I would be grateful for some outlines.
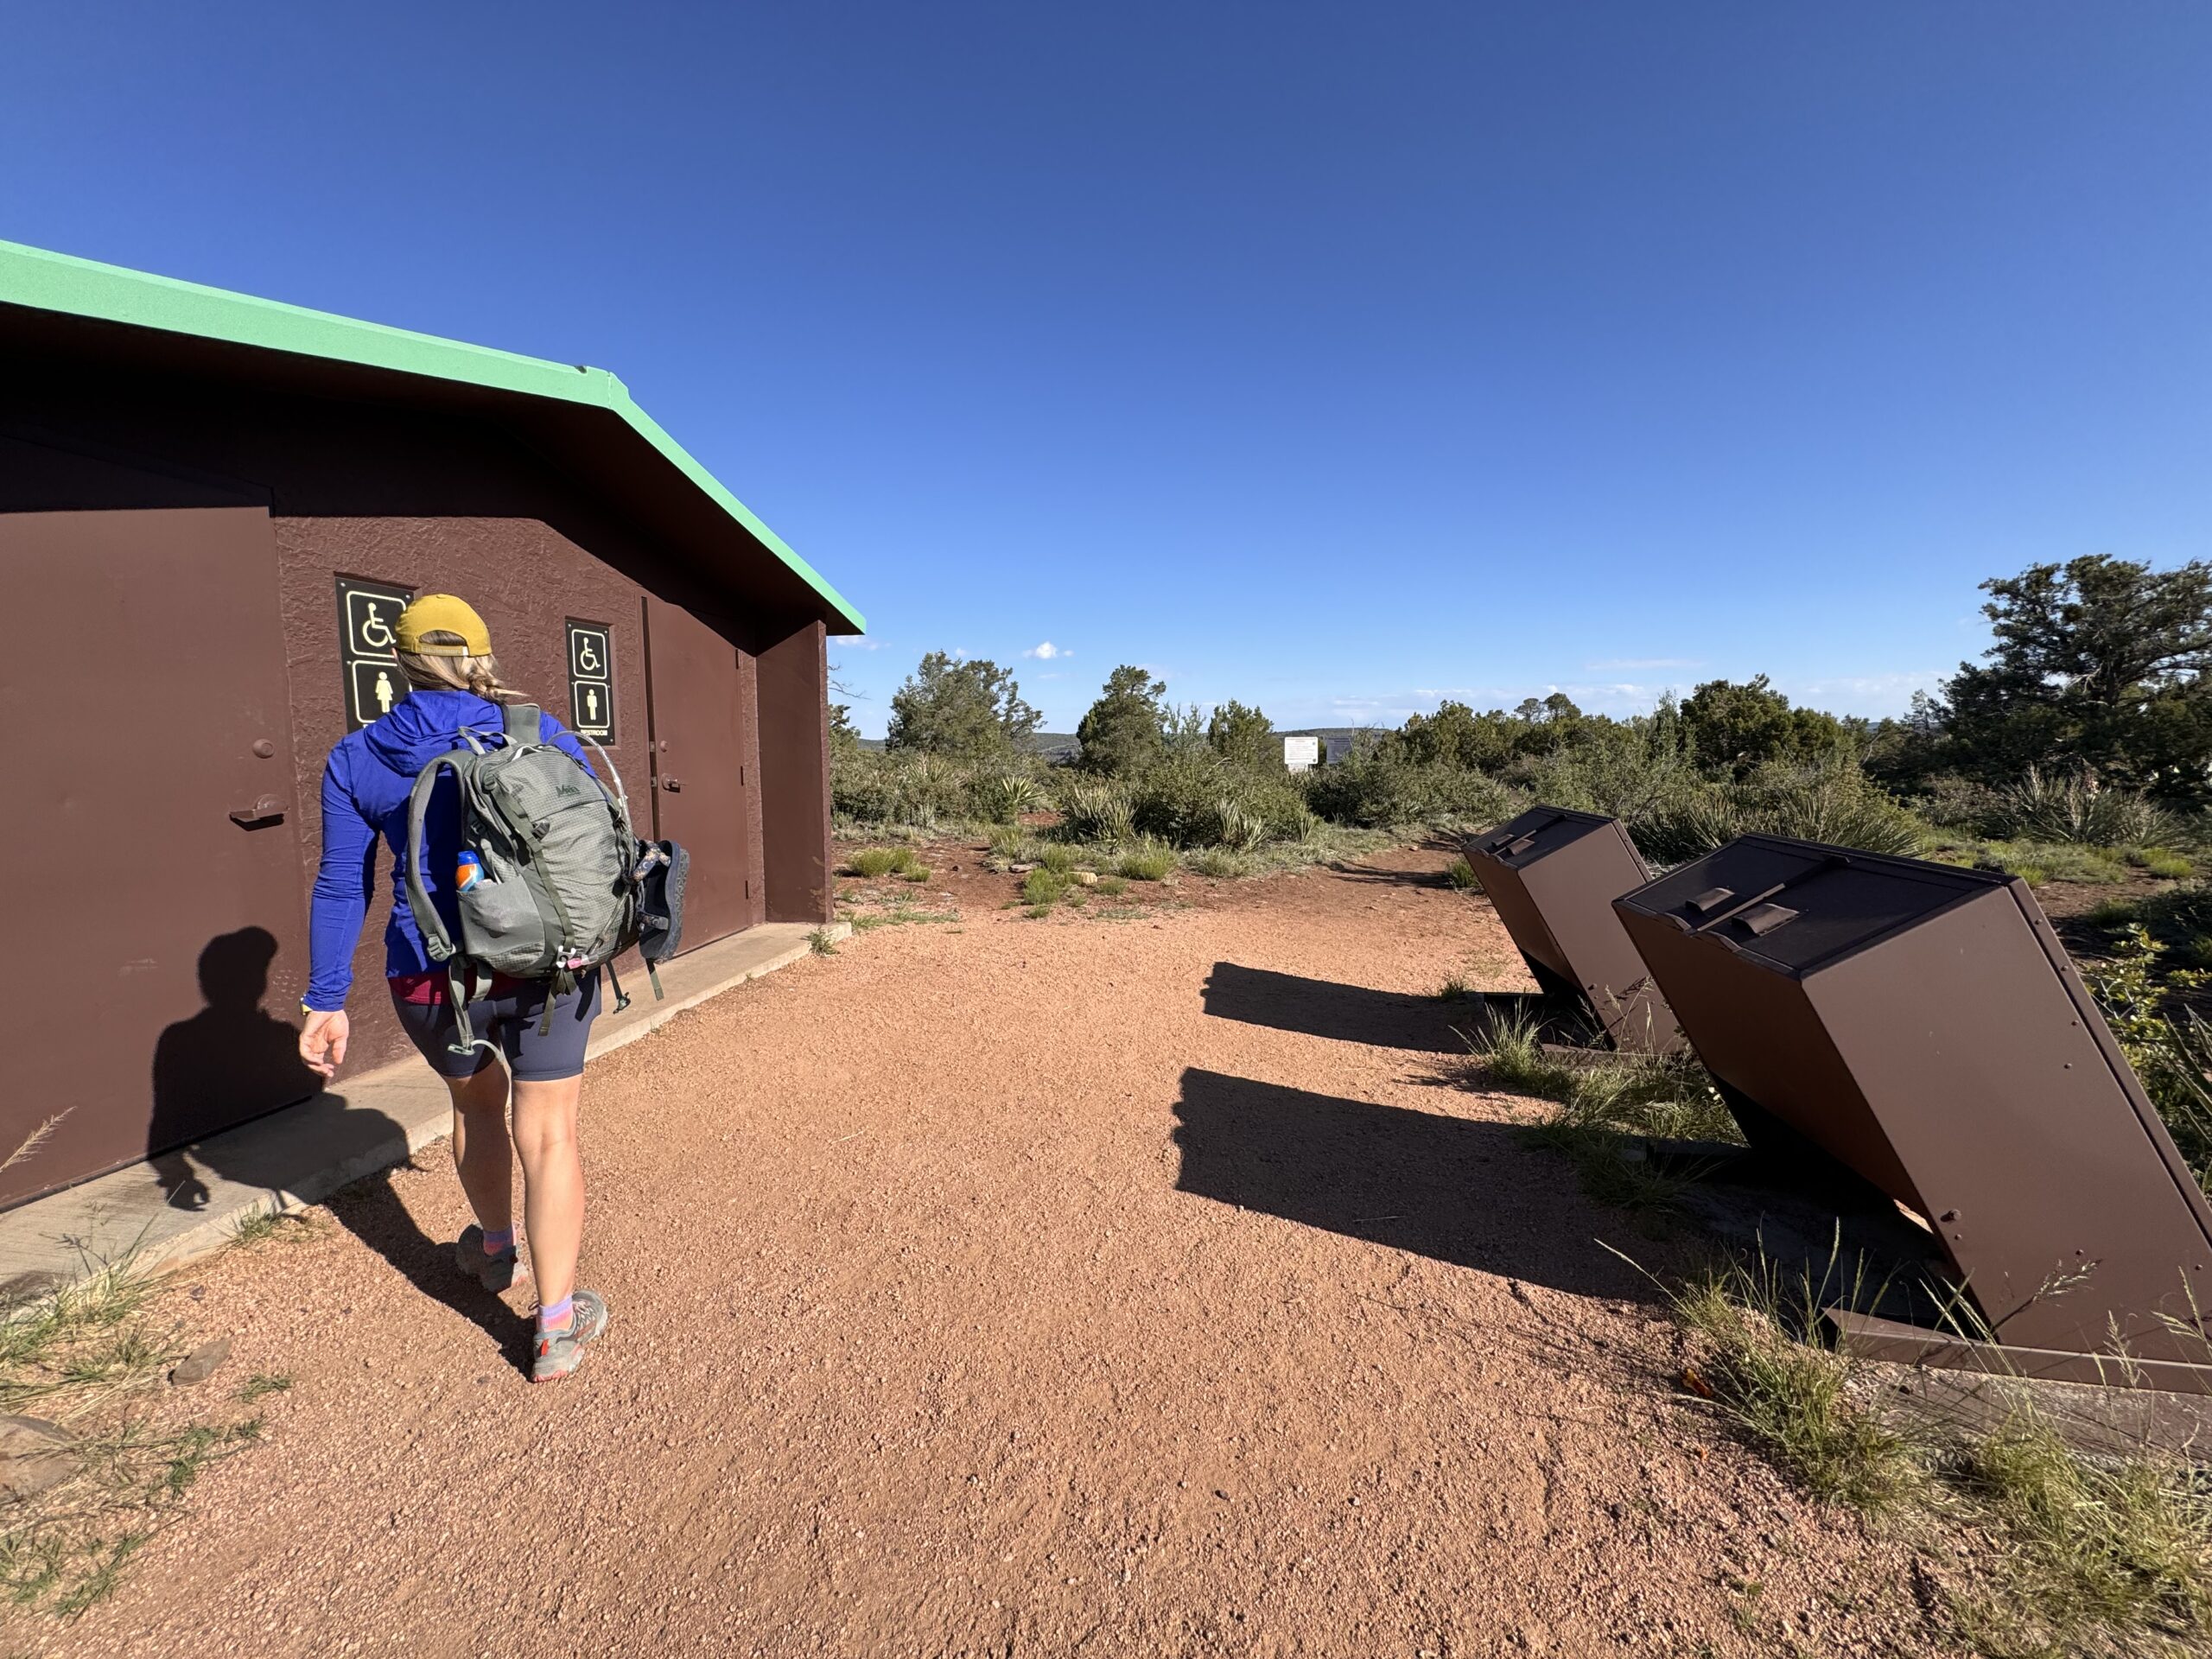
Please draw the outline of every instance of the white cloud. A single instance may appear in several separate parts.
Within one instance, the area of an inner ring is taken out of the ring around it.
[[[1071,650],[1057,646],[1048,639],[1033,647],[1026,649],[1020,653],[1023,657],[1043,661],[1048,661],[1070,658],[1075,654]]]
[[[1915,691],[1934,691],[1945,676],[1943,671],[1926,670],[1856,676],[1842,676],[1777,683],[1777,687],[1795,702],[1837,712],[1875,715],[1903,713]]]
[[[883,648],[883,640],[865,635],[837,637],[831,639],[830,648],[834,651],[875,652]]]
[[[1680,669],[1690,669],[1700,666],[1700,660],[1665,658],[1608,659],[1586,664],[1586,670],[1592,672]]]

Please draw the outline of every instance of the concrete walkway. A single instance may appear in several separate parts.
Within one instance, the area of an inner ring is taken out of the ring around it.
[[[136,1164],[0,1214],[0,1291],[21,1294],[73,1281],[129,1254],[140,1266],[174,1265],[224,1245],[249,1215],[298,1210],[444,1137],[450,1130],[449,1098],[442,1082],[413,1058],[339,1081],[338,1089],[150,1161]],[[788,965],[809,954],[814,926],[771,922],[685,955],[660,972],[665,999],[656,1001],[642,970],[625,976],[632,1005],[597,1020],[588,1052],[594,1058],[639,1039],[721,992]],[[833,941],[850,934],[848,923],[824,930]]]

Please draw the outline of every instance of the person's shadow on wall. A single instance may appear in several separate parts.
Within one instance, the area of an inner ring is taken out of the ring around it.
[[[263,928],[249,927],[211,940],[198,959],[203,1010],[166,1028],[156,1041],[147,1154],[168,1205],[181,1210],[206,1209],[211,1199],[207,1176],[277,1194],[308,1169],[356,1163],[369,1172],[321,1200],[342,1224],[425,1294],[481,1326],[518,1367],[528,1364],[530,1325],[453,1267],[450,1242],[429,1237],[402,1202],[389,1177],[393,1166],[411,1166],[405,1126],[382,1110],[349,1104],[299,1058],[299,1028],[262,1008],[278,942]],[[242,1122],[285,1109],[282,1123],[241,1129]]]

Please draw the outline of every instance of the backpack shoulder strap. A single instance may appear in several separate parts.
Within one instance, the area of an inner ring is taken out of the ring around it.
[[[528,702],[505,704],[503,709],[505,733],[511,745],[518,747],[541,745],[543,741],[541,710],[538,705]]]
[[[425,817],[429,798],[441,772],[449,769],[465,792],[467,785],[462,753],[457,751],[436,756],[419,771],[409,798],[404,865],[410,906],[428,953],[434,961],[445,962],[454,955],[454,945],[423,885],[421,874]]]

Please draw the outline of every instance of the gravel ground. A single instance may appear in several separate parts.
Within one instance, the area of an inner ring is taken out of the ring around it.
[[[1681,1353],[1647,1283],[1596,1240],[1651,1258],[1663,1248],[1580,1196],[1563,1166],[1514,1135],[1528,1104],[1465,1088],[1439,985],[1454,970],[1494,989],[1526,984],[1491,912],[1435,880],[1447,854],[1408,851],[1350,871],[1187,888],[1185,904],[1116,921],[1069,912],[1028,921],[963,880],[965,921],[887,927],[709,1004],[594,1067],[587,1087],[588,1281],[610,1297],[611,1332],[575,1380],[536,1389],[523,1382],[524,1312],[459,1286],[442,1252],[467,1217],[442,1154],[340,1195],[327,1225],[205,1263],[174,1296],[192,1338],[234,1337],[226,1378],[289,1371],[296,1386],[270,1398],[267,1441],[203,1475],[189,1516],[141,1552],[118,1595],[66,1629],[16,1616],[0,1651],[114,1655],[1312,1655],[1924,1653],[1931,1648],[1904,1556],[1842,1512],[1813,1508],[1672,1388]]]

